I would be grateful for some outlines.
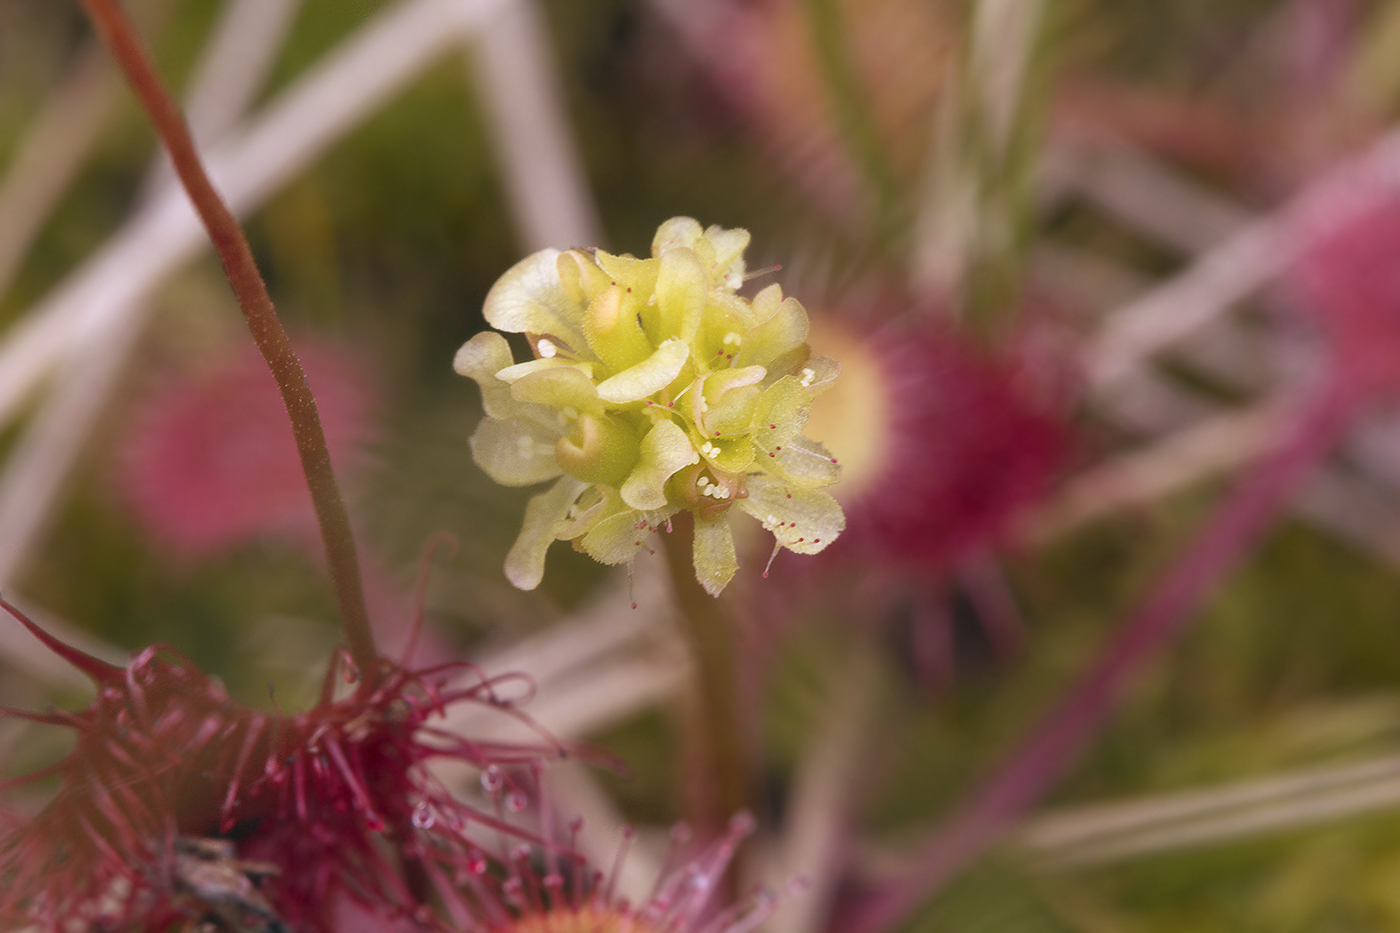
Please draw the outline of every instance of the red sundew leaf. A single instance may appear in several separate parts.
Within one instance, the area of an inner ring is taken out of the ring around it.
[[[436,671],[408,671],[386,660],[374,694],[325,701],[302,713],[271,715],[242,707],[177,650],[156,644],[104,677],[94,702],[81,713],[16,715],[42,724],[75,727],[78,741],[66,757],[36,775],[61,778],[60,790],[34,818],[0,818],[0,928],[39,927],[52,930],[99,919],[112,927],[155,928],[198,923],[208,908],[173,869],[177,841],[226,833],[241,857],[272,863],[279,871],[261,882],[260,894],[289,928],[317,933],[333,929],[330,905],[343,895],[380,915],[409,916],[426,906],[400,876],[404,865],[429,858],[451,868],[472,857],[472,845],[453,827],[479,822],[503,833],[517,833],[508,823],[457,802],[422,769],[428,758],[453,758],[484,769],[495,761],[533,765],[572,752],[553,740],[535,746],[476,742],[439,729],[430,721],[460,702],[476,702],[514,716],[519,711],[492,689],[506,681],[486,678],[465,688],[448,687],[448,677],[466,668],[441,664]],[[452,817],[434,827],[412,819],[420,806]],[[14,788],[37,778],[30,775],[0,786]],[[333,664],[326,677],[331,683],[341,669]]]
[[[316,540],[316,522],[303,472],[278,389],[261,357],[249,347],[245,352],[207,364],[194,374],[164,381],[141,403],[119,445],[117,485],[137,521],[155,538],[187,557],[207,557],[265,535],[289,536],[297,541]],[[339,349],[312,343],[299,349],[316,400],[332,458],[340,473],[373,433],[374,400],[363,364]]]
[[[1312,314],[1332,339],[1338,362],[1355,376],[1394,386],[1400,378],[1400,275],[1400,196],[1379,194],[1372,209],[1339,223],[1320,216],[1315,240],[1286,280],[1304,310]]]

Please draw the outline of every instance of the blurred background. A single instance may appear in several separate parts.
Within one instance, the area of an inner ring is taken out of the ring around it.
[[[482,414],[476,387],[450,370],[493,280],[531,250],[579,245],[644,255],[657,224],[677,214],[753,232],[748,262],[808,306],[814,347],[843,361],[843,379],[814,412],[811,432],[843,458],[847,535],[818,558],[781,553],[764,579],[765,536],[742,542],[741,573],[717,605],[734,630],[758,834],[744,871],[757,880],[811,879],[768,924],[783,933],[827,930],[849,896],[887,877],[913,877],[919,905],[903,927],[954,931],[1400,930],[1400,424],[1392,398],[1400,339],[1400,5],[1379,0],[460,0],[129,0],[225,194],[240,212],[280,313],[302,352],[358,530],[372,612],[387,651],[402,641],[425,543],[445,531],[461,549],[431,571],[421,661],[460,656],[533,675],[539,693],[527,710],[554,734],[598,744],[626,765],[615,771],[566,764],[550,778],[565,811],[585,814],[604,857],[626,821],[643,828],[626,872],[645,893],[671,823],[686,815],[705,766],[690,749],[691,668],[662,561],[641,559],[630,578],[557,544],[539,591],[514,591],[500,570],[532,490],[498,488],[472,463],[466,442]],[[250,706],[309,705],[340,630],[284,416],[219,268],[157,154],[152,134],[74,3],[0,0],[0,589],[62,635],[109,659],[158,640],[178,646]],[[993,851],[920,888],[917,853],[1066,693],[1106,664],[1099,650],[1221,505],[1250,486],[1329,373],[1370,372],[1368,400],[1334,450],[1271,510],[1267,533],[1227,556],[1169,644],[1135,668],[1093,743]],[[86,703],[85,683],[12,626],[0,626],[0,704],[26,708]],[[7,777],[50,761],[62,749],[48,732],[2,722],[0,752]]]

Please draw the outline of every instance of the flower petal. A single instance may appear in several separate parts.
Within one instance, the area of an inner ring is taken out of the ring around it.
[[[662,509],[666,506],[665,484],[672,475],[687,465],[699,462],[699,456],[685,431],[669,419],[662,419],[650,430],[641,443],[640,460],[620,489],[621,499],[632,508],[644,510]]]
[[[495,482],[508,486],[527,486],[557,477],[563,472],[555,457],[555,446],[561,433],[558,427],[526,420],[484,418],[469,441],[473,459]]]
[[[616,491],[610,490],[594,524],[578,541],[578,546],[586,553],[603,564],[615,565],[627,562],[634,558],[651,532],[655,522],[664,521],[666,512],[642,512],[627,506]]]
[[[789,441],[776,456],[768,459],[766,466],[769,472],[781,479],[797,487],[808,489],[830,485],[840,480],[841,466],[826,447],[817,441],[800,436]]]
[[[697,515],[694,524],[693,561],[697,579],[710,596],[718,596],[735,574],[738,568],[733,537],[726,515],[707,520]]]
[[[674,217],[661,224],[654,236],[652,247],[653,257],[660,257],[675,248],[691,248],[703,235],[703,229],[697,220],[689,217]]]
[[[545,368],[525,373],[511,383],[510,390],[512,397],[521,403],[533,403],[547,406],[557,414],[563,409],[571,407],[577,412],[602,410],[603,405],[597,394],[596,388],[583,365]]]
[[[705,236],[712,245],[715,255],[714,260],[718,281],[714,284],[732,289],[737,288],[742,284],[745,268],[743,254],[750,242],[751,236],[748,230],[741,228],[724,229],[716,225],[706,229]]]
[[[548,490],[533,497],[527,505],[522,530],[508,553],[505,563],[505,573],[509,581],[519,589],[530,590],[538,586],[543,577],[546,552],[555,538],[555,527],[567,518],[570,509],[588,484],[565,475]]]
[[[559,250],[545,249],[523,259],[501,276],[487,294],[483,308],[483,314],[487,322],[501,331],[547,335],[562,341],[576,352],[585,346],[583,332],[583,308],[572,298],[562,284],[558,268]]]
[[[807,422],[812,396],[801,384],[801,380],[794,376],[784,376],[765,390],[758,400],[753,414],[750,431],[755,443],[766,452],[775,456],[783,446],[800,434]]]
[[[626,288],[631,289],[634,294],[644,297],[653,294],[661,263],[656,259],[638,259],[629,255],[614,255],[600,249],[594,251],[593,256],[598,266],[610,276],[611,280]]]
[[[809,323],[806,311],[796,299],[789,297],[783,299],[773,315],[744,334],[742,347],[735,362],[736,366],[759,364],[772,367],[774,361],[802,345],[807,339]]]
[[[765,529],[773,533],[779,545],[797,553],[810,554],[819,553],[845,529],[845,516],[835,499],[823,491],[798,489],[762,474],[754,474],[747,478],[748,497],[736,501],[737,506],[760,521]]]
[[[676,248],[662,254],[655,292],[659,315],[658,331],[653,338],[679,337],[688,344],[693,343],[700,327],[707,298],[706,273],[700,257],[692,249]]]
[[[597,388],[598,395],[607,402],[622,404],[641,400],[665,388],[679,375],[689,356],[689,347],[681,340],[672,339],[663,342],[652,355],[642,362],[600,383]]]
[[[497,373],[512,366],[514,362],[512,353],[506,340],[502,335],[493,331],[484,331],[475,335],[458,350],[454,358],[453,365],[455,371],[476,381],[482,393],[484,411],[489,417],[500,418],[512,417],[517,413],[508,385],[498,378]]]
[[[638,320],[639,302],[638,293],[619,284],[613,284],[600,291],[590,304],[585,314],[585,336],[592,351],[612,371],[624,370],[646,359],[655,350]]]

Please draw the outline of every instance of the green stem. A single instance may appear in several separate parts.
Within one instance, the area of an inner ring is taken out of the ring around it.
[[[674,520],[674,532],[662,537],[680,611],[695,659],[701,720],[698,731],[702,767],[693,776],[701,791],[692,805],[691,819],[704,834],[721,833],[730,816],[750,808],[751,797],[747,756],[739,712],[732,623],[718,601],[705,592],[696,579],[692,553],[693,528],[689,513],[682,511]]]
[[[151,56],[116,0],[81,0],[83,7],[126,76],[170,156],[174,168],[209,235],[257,345],[276,380],[291,423],[301,462],[312,497],[350,653],[361,673],[360,692],[365,693],[374,688],[378,658],[365,605],[356,550],[348,515],[334,474],[317,407],[301,365],[282,326],[241,227],[210,182],[181,113],[155,69]]]

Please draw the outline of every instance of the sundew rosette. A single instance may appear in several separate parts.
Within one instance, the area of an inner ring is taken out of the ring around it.
[[[477,334],[458,351],[453,368],[479,382],[486,415],[470,441],[474,459],[489,476],[505,486],[526,486],[553,480],[552,486],[529,501],[521,533],[505,560],[506,577],[517,587],[531,590],[542,580],[546,551],[555,540],[571,540],[576,548],[609,566],[630,562],[654,532],[684,509],[694,515],[694,564],[698,581],[714,596],[722,591],[738,567],[729,518],[734,509],[749,514],[776,537],[775,547],[809,555],[823,550],[845,527],[842,509],[823,488],[838,480],[841,467],[822,445],[802,436],[810,404],[840,373],[834,359],[810,356],[807,315],[801,304],[772,283],[749,300],[735,293],[745,281],[744,251],[751,237],[742,229],[703,228],[692,218],[673,218],[658,228],[648,260],[593,249],[541,250],[509,269],[487,294],[483,316],[497,330],[525,334],[535,359],[517,364],[504,336],[491,330]]]

